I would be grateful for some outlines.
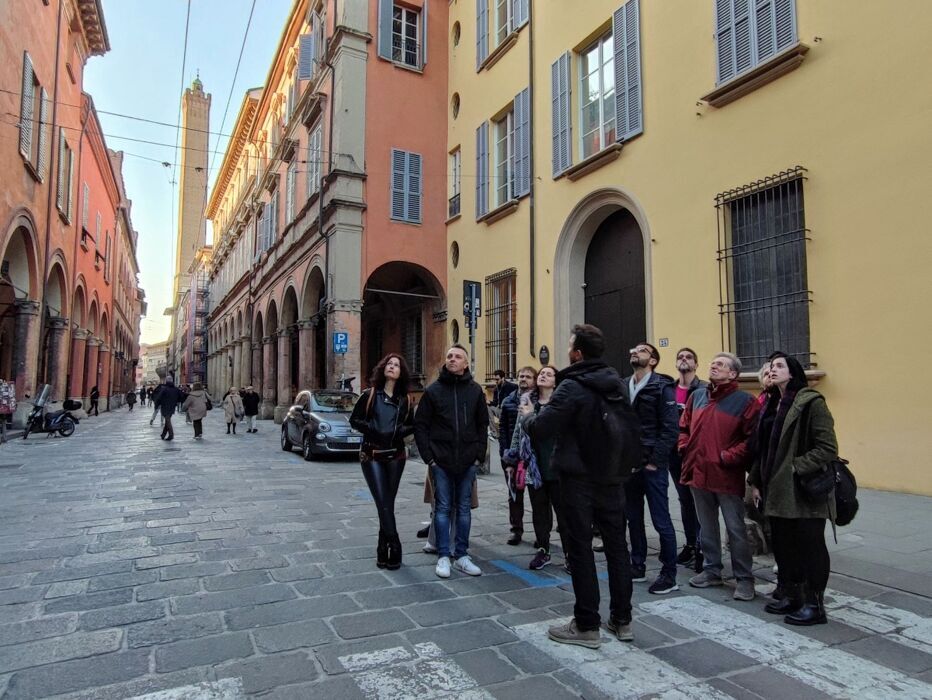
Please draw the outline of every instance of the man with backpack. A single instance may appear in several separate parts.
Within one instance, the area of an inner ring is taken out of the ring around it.
[[[576,599],[573,618],[567,624],[549,628],[549,638],[556,642],[594,648],[600,647],[599,586],[592,547],[592,525],[598,526],[603,539],[609,579],[610,615],[606,628],[621,641],[632,641],[633,635],[630,626],[632,589],[630,565],[624,534],[624,482],[638,466],[640,453],[638,421],[622,393],[622,382],[616,371],[601,360],[605,345],[602,331],[589,323],[573,326],[568,352],[571,365],[557,374],[557,386],[549,402],[536,414],[523,407],[525,432],[533,439],[555,438],[551,464],[559,475],[561,494],[567,552]]]

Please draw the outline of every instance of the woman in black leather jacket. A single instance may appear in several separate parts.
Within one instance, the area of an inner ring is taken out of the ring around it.
[[[369,381],[370,387],[358,399],[350,419],[350,424],[364,435],[360,456],[363,473],[377,507],[380,526],[377,550],[377,567],[395,570],[401,566],[402,557],[401,544],[397,531],[394,512],[394,503],[406,461],[404,438],[413,433],[413,412],[408,395],[409,372],[403,357],[397,354],[389,354],[381,360],[374,369]]]

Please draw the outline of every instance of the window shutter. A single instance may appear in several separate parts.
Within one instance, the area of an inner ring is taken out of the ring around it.
[[[754,0],[756,6],[755,11],[756,51],[755,62],[759,62],[768,58],[775,53],[775,39],[774,32],[775,28],[774,7],[773,0]]]
[[[294,219],[295,205],[296,164],[294,159],[288,166],[286,188],[286,221],[290,222]]]
[[[774,4],[775,26],[775,54],[780,52],[796,43],[797,39],[797,32],[795,10],[795,0],[773,0]]]
[[[488,143],[489,127],[488,122],[483,122],[477,130],[476,135],[476,219],[480,218],[488,212]]]
[[[33,136],[34,104],[34,74],[32,62],[28,53],[24,51],[22,82],[20,124],[20,152],[25,159],[30,160]]]
[[[86,181],[83,185],[82,221],[82,226],[86,231],[88,227],[89,205],[89,187]]]
[[[421,223],[422,181],[422,160],[420,154],[408,152],[407,157],[407,203],[406,221],[413,223]]]
[[[47,173],[49,157],[49,145],[48,141],[49,127],[47,126],[49,119],[48,111],[49,107],[48,92],[43,88],[40,93],[40,111],[38,129],[38,159],[37,168],[40,179],[44,179]]]
[[[387,60],[391,61],[393,56],[392,43],[393,11],[393,0],[379,0],[378,17],[378,56]]]
[[[516,30],[528,23],[529,17],[529,7],[528,0],[512,0],[512,16],[511,20],[512,24],[512,29]]]
[[[570,53],[566,52],[553,63],[551,69],[552,109],[552,173],[555,178],[571,166],[572,162],[571,123],[570,103],[571,99]]]
[[[405,188],[407,183],[406,171],[407,161],[405,152],[397,149],[392,149],[391,154],[391,219],[396,220],[405,220],[406,196],[407,196]]]
[[[521,196],[530,193],[530,167],[531,133],[530,115],[531,109],[529,88],[526,88],[516,96],[514,102],[514,123],[515,127],[514,144],[514,151],[515,171],[514,184],[515,196]]]
[[[757,0],[716,0],[716,36],[718,63],[718,82],[723,83],[751,67],[753,63],[753,46],[751,12],[752,6]]]
[[[270,230],[270,246],[278,238],[279,228],[279,217],[280,197],[280,193],[277,188],[273,198],[273,203]]]
[[[629,0],[626,4],[616,10],[613,17],[616,137],[618,141],[626,140],[643,132],[639,32],[639,0]]]
[[[57,207],[60,211],[64,211],[65,201],[65,185],[64,181],[66,160],[64,131],[60,126],[59,131],[59,151],[57,181],[57,199],[56,203]]]
[[[314,72],[315,48],[315,34],[313,33],[300,35],[299,44],[298,79],[303,80],[310,80]]]
[[[325,51],[325,41],[324,32],[325,30],[322,15],[316,12],[313,17],[312,30],[315,37],[315,53],[313,57],[315,61],[322,62]],[[312,74],[315,68],[312,65]]]
[[[421,45],[420,52],[421,68],[427,65],[427,61],[428,31],[429,27],[428,22],[428,10],[429,0],[424,0],[421,15]]]
[[[101,215],[98,211],[96,217],[95,240],[95,250],[99,250],[99,245],[101,234]]]
[[[483,61],[488,57],[488,0],[476,0],[477,32],[477,46],[476,65],[478,70]]]
[[[67,192],[67,218],[70,222],[73,217],[73,193],[74,189],[72,181],[74,170],[74,153],[69,147],[68,151],[67,178],[66,185],[68,189]]]

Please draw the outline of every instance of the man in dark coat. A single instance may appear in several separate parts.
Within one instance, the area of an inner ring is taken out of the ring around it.
[[[630,628],[632,587],[630,565],[624,534],[624,475],[620,461],[597,456],[617,454],[626,449],[640,449],[639,445],[593,444],[595,432],[602,424],[606,404],[624,402],[621,380],[616,371],[601,360],[605,344],[602,332],[590,323],[574,326],[570,339],[569,358],[571,365],[557,373],[557,386],[549,402],[535,415],[532,409],[523,409],[525,431],[533,441],[556,437],[550,464],[560,475],[561,505],[566,531],[567,552],[575,596],[574,618],[567,624],[550,628],[549,636],[554,641],[594,648],[600,646],[599,586],[592,547],[592,525],[597,525],[602,535],[609,577],[610,617],[607,627],[619,640],[629,641],[634,638]]]
[[[256,427],[259,408],[261,402],[261,398],[251,385],[248,385],[241,394],[244,411],[244,415],[247,421],[248,425],[247,433],[254,433],[258,432]]]
[[[473,484],[478,466],[484,462],[487,450],[488,412],[483,389],[474,381],[470,372],[468,354],[463,346],[456,344],[449,348],[438,380],[428,386],[418,405],[415,418],[415,439],[422,460],[428,464],[435,499],[434,516],[438,554],[437,575],[443,579],[450,576],[452,554],[452,567],[471,576],[481,575],[481,569],[472,562],[468,554]],[[451,553],[450,537],[451,513],[455,513],[456,521],[454,548]]]
[[[496,369],[493,374],[495,385],[493,392],[493,398],[489,405],[493,407],[500,408],[504,400],[518,388],[516,384],[507,380],[505,371],[501,369]]]
[[[172,423],[172,418],[177,406],[183,402],[182,393],[175,385],[171,377],[168,377],[159,394],[159,404],[164,423],[161,435],[161,439],[171,441],[174,437],[174,433]]]

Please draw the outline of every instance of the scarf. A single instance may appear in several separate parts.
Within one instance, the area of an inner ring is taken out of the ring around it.
[[[766,488],[770,481],[775,463],[776,454],[786,417],[797,395],[797,390],[787,390],[778,401],[771,400],[765,413],[772,415],[772,425],[767,434],[766,444],[761,453],[761,472],[762,482]],[[773,407],[776,402],[775,410]]]

